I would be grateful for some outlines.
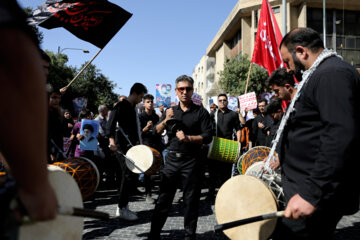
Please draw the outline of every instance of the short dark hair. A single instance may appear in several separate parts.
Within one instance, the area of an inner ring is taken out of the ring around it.
[[[263,98],[259,100],[258,103],[259,105],[261,102],[265,102],[266,106],[267,104],[267,100],[264,98]]]
[[[148,100],[154,100],[154,96],[150,94],[146,94],[143,99],[144,100],[150,99]]]
[[[295,28],[284,36],[280,44],[280,48],[281,48],[283,44],[288,50],[291,54],[292,53],[294,52],[297,46],[302,46],[307,48],[314,52],[318,52],[320,49],[324,48],[324,45],[318,32],[317,32],[311,28]]]
[[[268,87],[274,85],[275,83],[275,85],[283,87],[286,84],[290,84],[293,88],[295,84],[295,82],[292,74],[288,73],[286,69],[284,68],[278,68],[272,72],[269,78],[267,79],[266,84]]]
[[[79,112],[78,119],[79,121],[89,116],[91,116],[91,111],[88,109],[83,109]]]
[[[94,127],[90,124],[86,124],[83,126],[83,130],[87,129],[91,131],[92,132],[94,132]]]
[[[145,94],[149,91],[147,89],[143,84],[139,83],[136,83],[131,87],[130,92],[130,96],[133,93],[137,93],[135,94],[139,95],[143,93]]]
[[[282,110],[281,101],[281,99],[277,98],[276,98],[271,101],[270,102],[267,106],[265,110],[265,112],[267,115],[271,114],[276,113],[280,110]]]
[[[219,94],[218,97],[218,98],[221,97],[226,97],[226,100],[228,98],[226,94],[222,93],[223,94]]]
[[[38,50],[40,50],[41,58],[47,62],[50,63],[51,61],[50,57],[49,56],[46,52],[41,49]]]
[[[193,88],[194,81],[192,77],[186,75],[182,75],[178,77],[175,81],[176,87],[178,83],[182,81],[186,81],[190,83]]]

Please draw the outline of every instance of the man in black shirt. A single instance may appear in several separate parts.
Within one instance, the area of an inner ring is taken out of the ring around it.
[[[144,96],[143,104],[144,106],[144,111],[139,114],[140,123],[142,134],[142,140],[144,144],[153,148],[157,150],[161,153],[163,149],[161,140],[161,136],[155,133],[153,127],[157,124],[159,120],[159,116],[155,113],[153,103],[154,98],[152,94],[148,94]],[[149,175],[144,175],[144,179],[146,198],[146,202],[150,204],[154,204],[154,199],[151,198],[151,180]]]
[[[136,110],[136,104],[140,103],[147,92],[146,87],[140,83],[135,83],[131,88],[129,97],[120,102],[117,103],[111,113],[107,126],[107,134],[110,143],[109,147],[111,151],[116,152],[119,150],[124,154],[133,146],[140,143],[141,134],[139,121]],[[121,176],[121,182],[119,182],[119,201],[116,215],[126,220],[138,220],[136,214],[128,209],[128,205],[131,188],[131,186],[135,186],[137,175],[133,173],[127,168],[125,160],[121,154],[117,154],[118,161],[120,165],[122,173]],[[117,122],[118,124],[118,131],[117,128]],[[114,141],[116,136],[116,142]]]
[[[322,40],[317,32],[309,28],[298,28],[285,35],[280,45],[281,55],[289,70],[293,71],[296,76],[301,75],[301,71],[305,70],[297,93],[293,100],[295,105],[290,105],[287,110],[290,115],[284,132],[281,149],[280,160],[282,168],[282,182],[287,204],[283,221],[283,228],[279,232],[282,239],[331,239],[337,224],[343,215],[355,213],[359,208],[359,196],[358,175],[359,163],[356,152],[359,147],[360,97],[360,76],[354,68],[340,58],[335,53],[324,48]],[[291,220],[302,218],[297,221]]]
[[[258,103],[259,114],[255,117],[252,123],[252,131],[255,138],[255,146],[266,146],[266,142],[267,132],[270,128],[272,124],[272,121],[269,116],[265,115],[265,108],[267,104],[267,102],[265,99],[261,99]]]
[[[170,150],[166,156],[166,163],[162,172],[162,177],[159,197],[152,217],[150,239],[160,239],[160,232],[167,219],[177,187],[176,180],[180,178],[183,186],[185,239],[195,239],[200,195],[201,172],[201,158],[202,160],[201,145],[210,143],[212,136],[211,123],[209,114],[203,107],[195,105],[191,100],[193,92],[193,78],[183,75],[176,79],[176,93],[179,99],[179,105],[173,107],[166,110],[166,115],[162,117],[156,127],[156,131],[160,134],[165,129],[166,125],[169,132],[169,145],[166,149]]]
[[[294,78],[292,73],[288,72],[285,68],[279,68],[277,69],[271,73],[270,77],[267,79],[266,84],[269,87],[273,90],[275,97],[276,97],[284,101],[289,101],[294,97],[296,93],[295,84]]]
[[[233,140],[234,130],[236,133],[236,137],[235,141],[240,142],[241,138],[241,128],[240,124],[239,115],[237,112],[233,111],[228,108],[228,99],[226,94],[219,94],[218,97],[218,110],[211,112],[210,116],[212,118],[215,130],[215,135],[218,137]],[[214,194],[215,187],[219,187],[227,180],[231,177],[233,164],[231,163],[223,162],[216,160],[208,159],[209,166],[209,170],[210,184],[208,196],[209,196],[210,200]]]

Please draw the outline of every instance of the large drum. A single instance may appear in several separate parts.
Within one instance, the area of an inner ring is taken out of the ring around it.
[[[210,159],[226,162],[231,163],[236,163],[237,160],[240,155],[241,145],[238,141],[234,141],[227,139],[216,137],[214,136],[212,141],[209,147],[208,156],[206,156]]]
[[[83,231],[83,218],[70,216],[58,215],[55,219],[50,221],[40,222],[22,225],[19,230],[19,240],[61,240],[65,239],[74,240],[78,240],[82,239]],[[72,177],[62,169],[53,165],[48,165],[49,175],[48,173],[49,181],[55,192],[59,206],[67,206],[83,208],[83,204],[82,197],[78,186]]]
[[[127,151],[126,156],[126,164],[130,171],[131,171],[138,174],[141,173],[140,169],[147,175],[155,174],[160,168],[162,160],[162,156],[156,149],[149,147],[145,145],[137,145],[132,147]],[[134,165],[135,163],[136,167]]]
[[[267,158],[271,150],[271,148],[264,146],[258,146],[250,149],[240,157],[237,167],[240,174],[245,174],[248,168],[252,165],[257,162],[263,161],[266,157]]]
[[[86,158],[82,157],[72,157],[74,158],[69,158],[63,161],[57,162],[52,165],[58,166],[68,173],[74,178],[78,185],[80,189],[83,200],[87,198],[95,192],[99,184],[100,179],[100,175],[98,170],[95,164],[90,160]]]
[[[231,178],[222,185],[217,194],[215,202],[215,213],[218,224],[221,224],[251,217],[276,212],[278,207],[277,206],[276,198],[271,189],[261,180],[253,176],[239,175]],[[268,239],[275,229],[277,219],[271,219],[252,223],[232,228],[224,231],[225,234],[231,239],[240,239],[253,240]]]

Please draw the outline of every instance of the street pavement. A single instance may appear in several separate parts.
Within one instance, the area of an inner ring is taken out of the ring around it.
[[[139,220],[130,222],[114,217],[116,209],[118,197],[117,190],[113,187],[100,186],[100,189],[97,190],[92,197],[84,202],[85,208],[92,209],[109,213],[112,217],[108,221],[90,219],[86,218],[84,221],[83,239],[120,239],[129,240],[146,239],[150,229],[151,215],[155,205],[146,203],[145,198],[145,194],[137,194],[130,198],[129,208],[138,214]],[[200,202],[199,217],[197,231],[197,239],[203,240],[220,239],[228,239],[223,233],[215,234],[212,230],[216,223],[213,201],[206,200],[207,187],[203,186]],[[173,203],[173,207],[164,227],[162,233],[162,239],[184,239],[183,220],[183,204],[181,201],[178,203]],[[344,217],[339,223],[336,230],[334,240],[360,240],[360,211],[353,215]],[[153,190],[153,197],[156,199],[158,190],[156,184]],[[178,191],[175,198],[178,198],[183,194]]]

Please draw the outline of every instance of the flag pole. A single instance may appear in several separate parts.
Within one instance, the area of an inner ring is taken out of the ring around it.
[[[82,68],[79,72],[69,83],[65,88],[71,87],[70,86],[80,75],[90,64],[98,55],[102,50],[104,48],[101,48],[88,63]]]
[[[253,64],[251,62],[250,65],[249,69],[246,83],[245,92],[244,94],[248,93],[247,92],[249,80],[250,79],[250,75],[252,67]]]

